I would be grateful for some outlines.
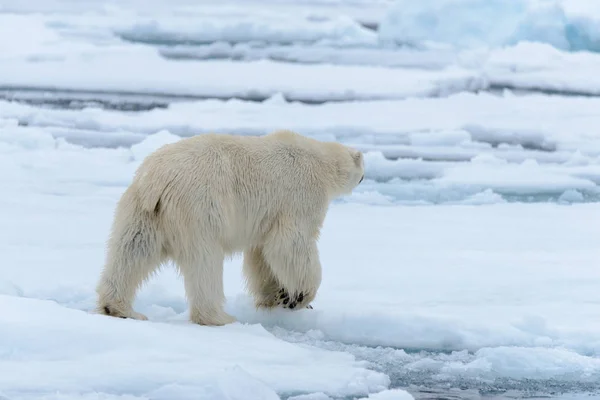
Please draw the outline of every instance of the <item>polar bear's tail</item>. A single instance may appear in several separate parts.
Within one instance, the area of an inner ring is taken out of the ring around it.
[[[103,314],[122,317],[136,317],[132,309],[132,303],[137,289],[159,266],[163,259],[163,239],[158,224],[158,217],[153,213],[145,210],[134,190],[130,188],[123,195],[118,204],[108,245],[106,262],[97,287],[98,298],[97,311]]]

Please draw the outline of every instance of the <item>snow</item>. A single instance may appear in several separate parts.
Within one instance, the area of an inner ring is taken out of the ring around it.
[[[185,320],[187,307],[179,278],[167,267],[142,290],[135,305],[150,318],[150,322],[113,319],[88,313],[94,302],[94,284],[102,263],[103,248],[115,204],[144,154],[177,138],[162,131],[130,149],[87,149],[65,143],[36,128],[4,126],[2,164],[5,193],[0,211],[3,227],[0,242],[6,260],[2,268],[2,332],[2,393],[13,400],[55,391],[86,396],[94,392],[158,398],[188,398],[191,392],[213,398],[237,398],[225,388],[241,386],[264,398],[275,398],[275,393],[323,393],[328,396],[367,396],[390,387],[387,376],[368,370],[352,356],[365,351],[373,364],[392,363],[404,369],[444,377],[536,379],[553,379],[580,382],[597,379],[600,373],[596,297],[600,277],[595,266],[598,253],[594,238],[598,235],[597,204],[563,206],[556,204],[497,204],[485,206],[369,206],[362,202],[332,206],[320,242],[324,270],[323,285],[312,311],[266,313],[255,310],[242,287],[240,257],[226,263],[225,282],[227,309],[242,322],[222,328],[193,327]],[[439,355],[406,353],[411,350],[428,349],[453,352],[446,359]],[[291,344],[296,343],[317,345],[333,352]],[[384,355],[369,349],[384,345]],[[45,377],[31,382],[30,375]]]
[[[157,50],[162,57],[174,60],[204,60],[227,59],[243,61],[252,61],[262,59],[266,59],[283,62],[306,64],[320,63],[346,65],[418,68],[430,70],[441,69],[457,61],[458,56],[451,51],[443,50],[426,51],[407,47],[391,49],[379,47],[335,47],[335,52],[330,45],[316,43],[308,45],[300,44],[264,46],[260,44],[232,44],[221,42],[216,42],[211,44],[201,45],[185,45],[181,44],[171,46],[157,45]]]
[[[510,88],[582,95],[592,95],[596,96],[600,94],[600,82],[595,72],[600,66],[600,54],[583,52],[575,53],[568,53],[562,52],[551,46],[543,43],[522,42],[514,46],[490,51],[484,61],[480,59],[476,61],[472,60],[468,61],[481,66],[489,77],[489,85]]]
[[[178,96],[261,99],[280,93],[289,99],[313,102],[367,99],[395,99],[416,96],[442,96],[465,90],[472,91],[501,87],[598,95],[600,87],[596,72],[600,55],[583,50],[597,50],[600,37],[595,28],[600,17],[600,9],[592,0],[535,2],[531,0],[505,1],[469,0],[385,1],[366,4],[359,2],[341,3],[337,8],[328,2],[316,1],[307,5],[276,2],[268,9],[253,1],[243,4],[232,2],[197,4],[179,0],[168,9],[158,1],[146,8],[135,1],[100,3],[87,1],[85,7],[61,0],[55,6],[35,3],[19,6],[10,1],[1,5],[0,22],[0,88],[47,88],[82,91],[154,94]],[[358,23],[362,15],[372,24],[381,21],[376,31]],[[29,33],[15,41],[11,32],[25,30]],[[52,13],[32,13],[47,8],[53,9]],[[490,17],[494,20],[494,29],[489,28]]]
[[[375,400],[408,400],[412,398],[412,396],[410,396],[404,391],[396,389],[384,391],[369,395],[368,399]]]
[[[600,101],[596,98],[535,95],[519,96],[506,92],[499,95],[462,93],[442,98],[414,98],[397,101],[327,103],[318,106],[277,101],[259,102],[211,100],[173,103],[167,108],[156,108],[147,112],[131,113],[100,109],[93,104],[82,110],[60,110],[35,107],[0,100],[0,117],[17,119],[19,123],[48,129],[71,128],[65,134],[75,135],[78,130],[95,130],[103,133],[69,138],[85,145],[94,145],[104,141],[103,145],[130,145],[143,139],[145,135],[164,130],[182,136],[212,131],[258,134],[285,126],[299,130],[306,134],[355,142],[363,146],[385,145],[386,154],[406,157],[409,151],[415,151],[415,157],[471,159],[474,155],[486,150],[513,160],[522,158],[525,150],[544,150],[527,156],[541,161],[556,160],[566,161],[565,152],[578,152],[589,157],[600,156],[600,147],[592,139],[599,136],[594,127],[600,123],[597,111]],[[500,144],[524,147],[520,149],[507,147],[491,148]]]
[[[89,147],[100,145],[113,147],[137,145],[145,138],[155,142],[155,132],[177,138],[208,132],[231,132],[250,135],[261,134],[284,127],[293,129],[316,138],[341,141],[366,151],[366,181],[357,191],[363,202],[365,193],[375,190],[391,198],[393,202],[409,203],[419,200],[433,203],[468,202],[488,191],[501,195],[495,199],[535,196],[570,202],[597,199],[600,194],[600,147],[595,139],[600,136],[594,127],[600,124],[597,111],[600,103],[596,98],[566,97],[539,95],[517,96],[507,93],[502,95],[463,93],[443,98],[417,98],[394,101],[331,103],[316,106],[282,101],[254,102],[213,100],[173,103],[167,108],[129,114],[91,107],[80,110],[56,110],[0,101],[0,116],[17,120],[17,124],[40,128],[56,137]],[[142,155],[134,155],[138,160],[149,152],[140,149]],[[13,126],[17,133],[23,131],[23,127]],[[342,120],[330,116],[343,116]]]
[[[264,399],[307,400],[513,397],[594,398],[600,393],[599,250],[600,148],[598,23],[600,8],[593,0],[488,1],[472,0],[421,1],[361,0],[226,0],[26,1],[0,0],[0,247],[0,399],[112,400],[161,399]],[[222,327],[202,327],[189,323],[182,280],[168,264],[141,289],[134,306],[150,321],[119,320],[94,314],[95,290],[115,206],[143,158],[162,145],[207,132],[261,135],[279,128],[293,129],[310,137],[353,145],[365,152],[366,178],[354,193],[331,204],[319,243],[324,281],[311,310],[263,312],[255,309],[243,286],[240,255],[225,262],[226,308],[239,322]]]
[[[376,33],[365,28],[349,17],[339,17],[330,20],[308,19],[299,19],[297,15],[289,15],[283,18],[276,14],[267,15],[257,18],[256,14],[241,16],[236,15],[231,19],[226,16],[217,20],[212,16],[208,16],[203,19],[184,17],[162,21],[151,20],[136,23],[129,27],[119,29],[118,34],[124,39],[136,42],[144,42],[166,44],[205,44],[219,41],[233,43],[256,42],[267,42],[276,44],[325,42],[333,44],[346,45],[373,45],[376,41]]]
[[[69,58],[60,63],[46,62],[0,62],[0,74],[4,88],[53,88],[84,91],[117,92],[182,96],[224,98],[236,97],[262,100],[280,92],[288,99],[317,102],[339,100],[404,98],[410,96],[427,96],[452,93],[463,90],[474,90],[484,86],[484,80],[472,72],[453,67],[440,71],[407,70],[359,66],[340,67],[333,65],[301,66],[264,60],[245,63],[234,63],[219,61],[179,63],[173,63],[161,58],[155,53],[141,52],[137,54],[124,49],[124,53],[83,60],[76,58]],[[355,77],[377,75],[377,80],[355,78]],[[108,69],[115,71],[106,75]]]
[[[95,392],[113,394],[116,387],[129,394],[154,398],[188,398],[191,394],[197,398],[238,399],[251,398],[278,399],[276,392],[291,392],[296,390],[319,391],[338,396],[362,394],[381,390],[388,385],[388,376],[361,368],[349,354],[300,347],[277,339],[259,325],[238,325],[224,329],[195,329],[182,321],[174,323],[155,323],[148,326],[128,320],[125,324],[111,318],[105,318],[82,311],[70,309],[50,301],[1,296],[0,302],[4,311],[2,317],[2,341],[6,347],[0,380],[0,387],[9,398],[51,392],[57,390],[74,394]],[[32,381],[32,376],[40,377]]]

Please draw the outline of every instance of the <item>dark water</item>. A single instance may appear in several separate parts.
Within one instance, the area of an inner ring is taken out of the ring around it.
[[[581,400],[586,399],[591,400],[600,399],[600,393],[594,393],[582,391],[567,393],[554,394],[541,392],[524,391],[514,390],[509,390],[496,394],[483,394],[477,390],[473,389],[460,389],[456,388],[448,389],[433,389],[409,387],[405,389],[418,400],[474,400],[496,400],[519,399],[533,399],[562,400]]]
[[[489,383],[459,381],[442,385],[438,384],[400,385],[394,387],[405,389],[417,399],[480,399],[484,400],[503,399],[600,399],[600,385],[596,383],[584,383],[578,382],[568,383],[550,380],[521,380],[497,379],[493,382]]]

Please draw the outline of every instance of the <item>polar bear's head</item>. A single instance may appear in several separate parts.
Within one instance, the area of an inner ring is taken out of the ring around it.
[[[353,148],[338,143],[334,143],[335,149],[338,175],[339,193],[336,195],[346,195],[351,193],[356,186],[361,183],[364,178],[364,158],[362,152]]]
[[[287,152],[292,146],[296,151],[300,149],[306,153],[311,160],[305,166],[308,170],[312,170],[310,174],[319,176],[319,180],[327,189],[331,198],[350,194],[353,190],[364,179],[364,157],[360,151],[335,141],[320,141],[313,138],[306,137],[289,130],[277,130],[265,136],[263,140],[284,144]],[[313,163],[314,159],[319,159],[317,163]]]

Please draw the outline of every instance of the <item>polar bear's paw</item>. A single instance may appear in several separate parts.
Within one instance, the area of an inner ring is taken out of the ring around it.
[[[313,308],[310,304],[310,296],[309,292],[300,292],[294,295],[295,296],[290,296],[288,292],[284,289],[280,289],[278,293],[276,304],[284,308],[291,309],[298,309],[304,307],[304,308],[313,309]]]
[[[223,311],[216,311],[208,312],[204,309],[198,309],[192,308],[190,311],[190,318],[191,322],[199,325],[210,326],[221,326],[231,324],[237,322],[236,318],[227,313]]]
[[[122,311],[119,307],[114,307],[107,305],[103,305],[105,306],[100,307],[98,311],[99,314],[120,318],[127,319],[144,320],[144,321],[149,319],[143,314],[130,310],[127,312]]]

